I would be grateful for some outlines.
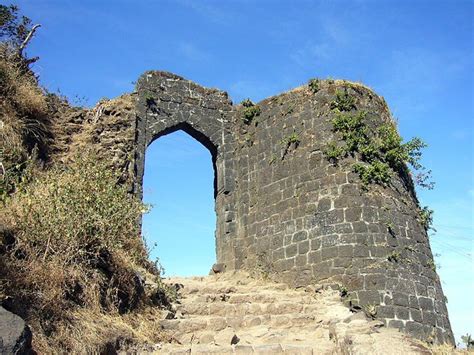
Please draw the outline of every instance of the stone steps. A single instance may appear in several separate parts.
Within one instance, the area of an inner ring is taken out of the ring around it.
[[[288,302],[296,302],[306,304],[314,303],[316,298],[307,294],[287,294],[279,292],[267,292],[258,290],[258,292],[246,293],[233,293],[229,294],[209,293],[202,293],[185,296],[182,296],[189,302],[199,302],[203,303],[224,301],[228,303],[235,303],[239,304],[244,303],[265,303]],[[334,298],[334,303],[338,302],[337,298]]]
[[[223,346],[215,345],[203,345],[179,346],[169,350],[168,354],[216,354],[264,354],[268,355],[273,354],[285,354],[294,355],[333,354],[332,349],[330,348],[324,349],[320,348],[316,350],[310,345],[306,345],[284,344],[276,343],[274,344],[248,345]],[[167,351],[167,349],[163,347],[162,351]]]
[[[167,315],[175,319],[165,319],[161,321],[162,330],[169,336],[170,342],[161,344],[158,354],[382,354],[416,354],[423,353],[402,335],[393,329],[380,329],[382,323],[366,319],[363,313],[352,313],[343,304],[337,291],[325,289],[317,292],[313,289],[299,290],[290,289],[285,285],[254,279],[244,273],[236,274],[232,273],[205,277],[168,279],[168,283],[181,284],[179,291],[180,297],[173,313]]]
[[[213,316],[209,317],[203,316],[198,316],[190,318],[163,320],[161,324],[164,330],[187,331],[209,330],[218,331],[230,327],[237,330],[238,329],[253,327],[263,325],[274,328],[278,327],[283,329],[296,326],[301,327],[305,326],[318,325],[318,319],[313,315],[305,315],[284,314],[280,315],[247,316],[239,317],[217,317]]]
[[[240,303],[215,302],[211,303],[207,302],[188,302],[177,306],[177,310],[181,312],[185,318],[187,315],[206,316],[234,316],[232,317],[239,316],[251,315],[255,316],[268,314],[279,315],[295,313],[302,314],[314,314],[321,310],[321,306],[316,304],[306,303],[302,303],[286,301],[287,302],[263,303],[254,303],[250,302]]]

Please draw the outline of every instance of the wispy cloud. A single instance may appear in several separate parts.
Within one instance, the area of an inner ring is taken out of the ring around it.
[[[464,141],[468,139],[471,135],[472,133],[464,129],[459,129],[457,130],[453,130],[455,131],[451,132],[451,138],[457,141]]]
[[[327,62],[352,48],[362,48],[368,44],[374,36],[372,32],[363,27],[357,22],[350,18],[343,18],[330,14],[324,13],[324,15],[319,15],[315,20],[315,28],[314,30],[315,36],[300,47],[294,50],[290,57],[296,64],[302,67],[313,65],[318,62]],[[353,36],[355,31],[358,36]],[[287,24],[295,27],[295,24]],[[354,13],[352,18],[357,17]]]
[[[210,59],[211,59],[211,55],[194,44],[190,42],[181,42],[178,46],[178,51],[187,59],[193,61],[206,61]]]
[[[221,4],[225,2],[218,2],[212,3],[208,1],[204,0],[199,1],[191,0],[179,0],[178,2],[182,5],[186,7],[191,9],[201,16],[202,16],[211,21],[221,25],[227,25],[233,22],[233,16],[225,11],[221,8],[216,5],[216,3]]]
[[[308,42],[305,46],[293,52],[290,57],[295,63],[303,67],[311,63],[314,63],[322,60],[326,60],[330,59],[331,55],[331,48],[328,43],[318,43]]]
[[[254,101],[259,101],[278,92],[278,83],[276,82],[272,83],[272,84],[261,82],[254,80],[239,80],[231,85],[229,89],[229,93],[232,98],[235,102],[239,102],[246,98],[250,98]]]

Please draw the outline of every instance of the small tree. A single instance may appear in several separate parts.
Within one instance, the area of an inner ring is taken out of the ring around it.
[[[461,336],[461,339],[464,344],[465,344],[467,349],[473,349],[474,347],[474,340],[469,333],[465,335]]]
[[[39,24],[33,25],[31,19],[25,16],[19,15],[19,8],[14,5],[0,5],[0,41],[3,45],[2,48],[3,52],[2,55],[15,55],[23,59],[26,66],[38,60],[37,57],[28,59],[23,56],[23,51],[26,47],[38,28],[42,25]]]

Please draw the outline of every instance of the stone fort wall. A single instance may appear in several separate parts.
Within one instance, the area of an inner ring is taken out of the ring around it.
[[[401,329],[421,339],[454,343],[447,311],[446,302],[434,264],[427,233],[419,219],[418,204],[412,185],[394,173],[389,188],[373,184],[364,190],[358,175],[353,172],[352,164],[357,157],[348,158],[335,165],[327,159],[323,153],[329,142],[337,138],[333,130],[331,104],[338,89],[344,88],[355,100],[355,109],[366,111],[371,126],[375,127],[392,119],[383,99],[364,86],[340,81],[322,81],[316,94],[306,86],[259,102],[260,113],[247,122],[243,118],[245,107],[232,104],[225,93],[214,89],[208,89],[170,73],[160,72],[147,72],[138,81],[135,114],[127,129],[135,133],[134,151],[127,155],[135,180],[133,189],[140,197],[146,149],[151,142],[161,136],[180,129],[188,133],[210,150],[214,163],[217,224],[216,231],[216,251],[218,263],[225,264],[227,269],[258,269],[294,286],[328,283],[341,285],[348,293],[346,301],[355,307],[361,307],[389,326]]]

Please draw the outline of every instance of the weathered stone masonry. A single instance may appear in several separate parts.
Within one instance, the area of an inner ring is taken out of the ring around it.
[[[336,166],[326,159],[323,152],[329,141],[335,138],[332,130],[330,105],[338,88],[344,86],[356,100],[357,109],[367,111],[367,118],[374,127],[390,119],[390,114],[383,99],[361,85],[337,81],[323,81],[318,92],[313,94],[306,86],[259,102],[261,113],[247,125],[242,119],[243,107],[232,105],[225,92],[207,89],[173,74],[161,72],[147,72],[139,79],[135,129],[136,150],[134,154],[136,182],[133,190],[140,196],[146,147],[155,139],[181,128],[208,148],[212,154],[216,176],[215,186],[217,219],[216,238],[217,262],[226,264],[227,270],[263,268],[277,278],[293,285],[307,285],[313,283],[337,283],[348,289],[350,302],[368,310],[391,327],[397,327],[419,338],[445,342],[454,342],[441,285],[435,270],[427,233],[419,221],[416,197],[412,187],[395,174],[391,187],[371,186],[369,191],[364,190],[358,176],[352,172],[351,164],[355,158],[346,159]],[[387,257],[396,253],[397,261]]]

